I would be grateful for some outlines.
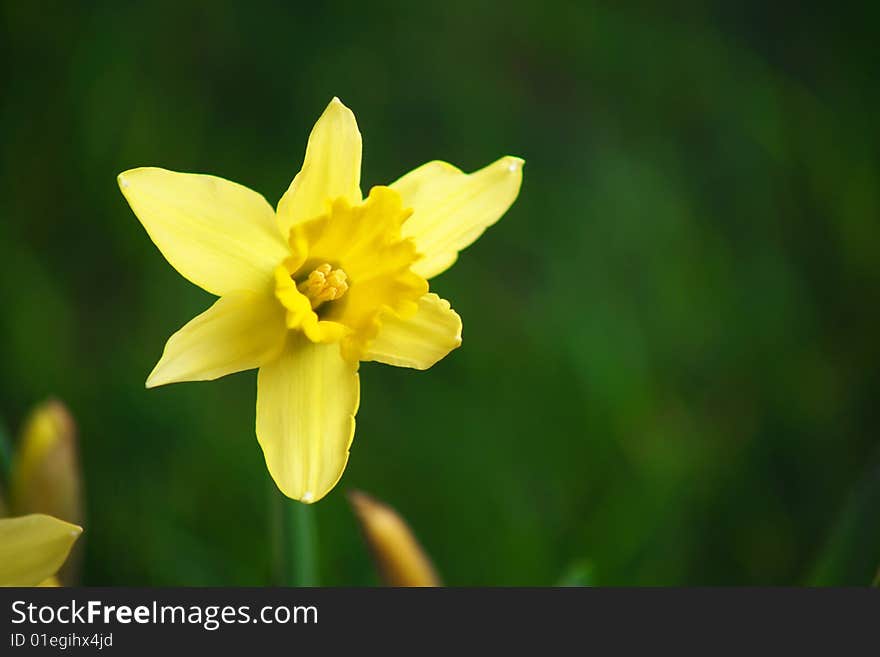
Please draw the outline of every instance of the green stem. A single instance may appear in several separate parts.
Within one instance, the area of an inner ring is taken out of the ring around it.
[[[275,488],[274,493],[273,523],[274,565],[273,579],[277,582],[290,587],[318,586],[317,548],[317,533],[313,509],[308,505],[289,499]]]
[[[293,501],[287,499],[288,529],[292,534],[289,540],[289,544],[293,549],[288,552],[291,557],[288,572],[288,583],[293,586],[318,586],[317,551],[317,532],[313,506]]]

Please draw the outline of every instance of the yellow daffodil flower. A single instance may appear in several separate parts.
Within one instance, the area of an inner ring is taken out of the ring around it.
[[[0,519],[0,586],[58,586],[54,575],[64,563],[74,543],[82,532],[80,527],[41,513],[12,518]]]
[[[359,361],[373,361],[419,369],[427,369],[461,344],[461,320],[447,302],[429,290],[428,280],[452,266],[458,254],[504,214],[519,193],[523,160],[507,156],[470,175],[439,160],[422,165],[390,185],[373,187],[365,200],[360,189],[362,138],[353,113],[335,97],[316,123],[309,138],[303,164],[274,211],[261,195],[243,186],[213,176],[173,172],[157,168],[138,168],[119,174],[118,181],[125,198],[155,244],[173,267],[190,281],[221,298],[169,338],[162,357],[147,380],[147,388],[180,381],[211,380],[238,371],[259,367],[255,430],[272,477],[284,495],[308,503],[318,501],[335,486],[347,463],[359,400]]]

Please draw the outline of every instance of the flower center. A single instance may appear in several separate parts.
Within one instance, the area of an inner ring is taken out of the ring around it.
[[[325,263],[312,270],[306,279],[297,285],[297,289],[310,300],[312,309],[316,309],[324,303],[341,298],[348,291],[347,274],[340,268],[334,270],[329,263]]]

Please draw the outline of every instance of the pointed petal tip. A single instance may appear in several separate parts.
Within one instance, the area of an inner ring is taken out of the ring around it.
[[[356,135],[357,139],[360,140],[360,133],[357,124],[356,118],[352,109],[342,102],[338,96],[334,96],[328,104],[322,114],[319,120],[342,121],[352,135]],[[359,161],[358,163],[358,172],[359,170]],[[313,130],[317,127],[317,123]]]
[[[301,489],[293,488],[278,480],[270,469],[269,473],[280,493],[291,500],[308,505],[314,504],[322,500],[334,490],[342,476],[342,471],[333,483],[325,489],[307,490],[301,493]],[[350,454],[346,451],[346,465]]]
[[[515,156],[506,156],[502,159],[506,164],[509,171],[513,173],[516,172],[521,171],[525,163],[525,159]]]
[[[71,538],[75,539],[83,533],[83,528],[79,525],[61,519],[45,513],[37,513],[32,515],[34,517],[38,517],[50,520],[52,522],[56,523],[65,529]]]
[[[145,382],[145,389],[152,389],[161,386],[164,382],[160,377],[158,373],[158,367],[152,371],[148,377]]]
[[[342,110],[350,112],[352,111],[345,105],[338,96],[334,96],[329,103],[327,107],[328,111],[330,109]]]
[[[315,492],[310,490],[300,493],[296,493],[282,487],[277,480],[275,483],[281,493],[286,497],[294,501],[302,503],[307,505],[311,505],[323,499],[333,488],[331,488],[321,494],[315,494]]]
[[[131,184],[135,182],[135,178],[140,174],[144,173],[148,173],[152,171],[162,171],[156,167],[142,166],[144,167],[137,167],[120,172],[117,176],[117,182],[120,188],[124,193],[126,189],[130,188]]]

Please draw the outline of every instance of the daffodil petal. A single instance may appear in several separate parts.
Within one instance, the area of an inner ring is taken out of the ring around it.
[[[289,253],[286,241],[278,231],[273,209],[261,195],[243,186],[214,176],[174,172],[158,168],[149,167],[130,170],[119,175],[118,180],[121,191],[153,241],[172,266],[187,279],[211,293],[220,296],[238,290],[262,291],[271,289],[274,268]]]
[[[207,310],[193,319],[174,334],[166,344],[163,355],[146,382],[148,388],[175,382],[212,380],[231,373],[256,368],[276,357],[283,347],[286,333],[285,310],[273,297],[249,292],[235,292],[220,298]]]
[[[293,225],[299,222],[315,218],[326,212],[331,201],[342,197],[354,206],[362,200],[360,185],[362,141],[354,114],[339,99],[334,97],[314,126],[309,138],[302,168],[296,176],[278,204],[278,221],[282,234],[286,236]]]
[[[413,239],[424,258],[413,265],[413,271],[428,279],[442,272],[454,263],[459,252],[471,244],[490,226],[499,220],[516,199],[521,185],[523,159],[507,156],[471,174],[466,174],[448,163],[437,161],[426,163],[389,185],[401,195],[405,206],[414,209],[413,215],[402,226],[402,235]]]
[[[36,586],[53,576],[64,563],[72,546],[83,530],[79,527],[47,515],[35,514],[0,520],[0,586]]]
[[[368,345],[363,360],[376,361],[395,366],[413,368],[421,370],[428,369],[454,349],[460,346],[462,325],[461,318],[450,306],[449,302],[430,292],[419,299],[417,313],[411,318],[401,319],[393,315],[383,315],[378,336]]]
[[[278,359],[260,368],[258,378],[256,433],[270,473],[280,490],[289,497],[309,504],[321,499],[335,486],[346,466],[355,426],[355,416],[359,401],[359,378],[356,364],[342,359],[338,344],[315,344],[301,334],[291,333],[283,353]]]

